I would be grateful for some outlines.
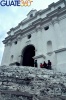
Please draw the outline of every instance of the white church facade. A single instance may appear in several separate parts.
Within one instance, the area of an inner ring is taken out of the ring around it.
[[[47,9],[36,11],[38,10],[32,10],[27,14],[27,18],[20,22],[17,27],[11,28],[9,32],[7,32],[8,35],[3,42],[5,45],[5,47],[1,64],[2,66],[5,65],[9,65],[18,64],[22,66],[34,66],[34,62],[36,59],[38,64],[38,68],[40,67],[40,63],[43,63],[45,61],[47,62],[49,59],[52,63],[52,68],[56,68],[58,70],[64,71],[66,68],[66,1],[64,0],[59,0],[58,2],[50,4]]]

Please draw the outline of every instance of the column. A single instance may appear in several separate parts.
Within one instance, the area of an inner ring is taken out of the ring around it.
[[[36,44],[38,52],[37,50],[36,53],[38,55],[40,55],[42,52],[42,30],[40,25],[36,28],[36,33],[37,37]]]
[[[57,39],[58,45],[58,49],[65,47],[64,46],[62,33],[60,28],[59,23],[60,22],[56,21],[54,23],[54,28]]]
[[[37,48],[36,54],[34,60],[37,59],[38,67],[39,69],[40,67],[40,63],[43,63],[44,60],[42,56],[41,56],[43,52],[43,42],[42,38],[43,40],[42,35],[42,27],[40,25],[36,27],[36,39],[37,37],[36,42],[36,50]],[[40,56],[42,57],[39,57]]]

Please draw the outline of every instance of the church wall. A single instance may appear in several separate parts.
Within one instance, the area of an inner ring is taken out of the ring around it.
[[[64,44],[65,48],[66,46],[66,18],[62,20],[61,19],[59,23],[60,25],[60,29],[61,31]]]
[[[66,53],[66,49],[65,51],[59,52],[57,54],[57,64],[56,69],[59,71],[65,72],[66,70],[66,55],[65,57]]]
[[[52,64],[55,64],[54,59],[55,56],[53,55],[55,54],[51,55],[48,59],[47,52],[48,54],[47,49],[47,42],[50,40],[52,43],[52,50],[53,48],[52,53],[54,49],[55,50],[57,48],[56,45],[56,39],[53,37],[55,37],[54,28],[53,30],[53,25],[51,25],[53,24],[49,25],[49,28],[46,32],[43,27],[43,29],[38,29],[40,30],[35,31],[35,33],[33,33],[31,39],[30,39],[31,41],[30,44],[28,40],[28,42],[30,45],[31,43],[34,44],[37,51],[36,52],[36,56],[39,55],[43,54],[44,55],[46,56],[46,59],[43,60],[40,59],[44,59],[43,58],[39,59],[38,63],[40,64],[41,62],[42,61],[42,64],[44,60],[46,61],[49,59],[54,63]],[[24,40],[22,41],[24,42]],[[24,44],[24,45],[25,45],[26,44]],[[53,58],[53,59],[52,60],[52,58]]]
[[[21,48],[23,44],[21,43],[21,39],[19,39],[16,46],[16,51],[17,49],[16,54],[16,61],[20,63],[21,57],[22,48]]]
[[[29,39],[26,37],[29,35],[26,35],[23,39],[22,37],[21,44],[22,44],[20,49],[21,53],[21,55],[24,49],[27,45],[33,45],[37,51],[38,46],[37,48],[38,41],[36,32],[34,32],[31,34],[31,38]],[[36,56],[36,52],[35,50],[35,54]]]
[[[10,52],[11,46],[9,45],[5,45],[3,56],[2,60],[1,65],[8,65],[10,61]]]
[[[31,39],[29,39],[27,38],[27,35],[24,35],[18,42],[16,46],[17,49],[15,54],[17,56],[17,60],[19,59],[19,63],[21,61],[22,58],[21,58],[21,55],[23,56],[23,51],[26,46],[31,44],[35,46],[35,40],[33,36],[31,37]],[[34,35],[32,34],[32,35]],[[32,38],[33,37],[33,39]]]
[[[43,38],[44,38],[43,41],[44,43],[45,42],[46,46],[45,44],[46,47],[44,48],[47,48],[47,42],[50,41],[52,42],[52,47],[54,51],[57,47],[57,40],[56,42],[57,38],[58,37],[56,37],[54,28],[53,24],[50,24],[49,27],[49,29],[45,31],[44,29],[43,35],[44,33]],[[46,52],[47,54],[47,50],[45,50]],[[45,41],[44,41],[44,40],[45,40]]]
[[[38,67],[40,67],[40,63],[43,63],[45,59],[42,57],[38,57],[37,56],[39,56],[44,55],[45,57],[45,54],[43,46],[43,29],[40,28],[40,25],[39,28],[35,31],[36,32],[32,34],[32,43],[34,43],[36,51],[35,52],[35,56],[36,58],[34,59],[37,59]],[[43,54],[43,52],[44,52],[44,53]]]
[[[15,55],[14,53],[15,59],[16,61],[20,63],[21,56],[22,54],[21,55],[22,51],[22,50],[24,47],[25,43],[25,39],[26,37],[23,38],[17,41],[17,43],[14,48],[15,50]]]
[[[26,46],[30,44],[34,44],[37,51],[36,51],[36,55],[38,55],[39,54],[40,55],[40,54],[46,55],[46,59],[45,59],[46,61],[49,59],[53,62],[53,65],[55,65],[55,62],[56,62],[56,58],[55,58],[55,55],[53,54],[50,56],[47,55],[48,51],[47,51],[47,42],[50,41],[52,42],[52,53],[54,50],[58,49],[58,46],[59,44],[58,44],[58,38],[56,34],[59,34],[55,32],[55,28],[53,24],[51,24],[49,25],[49,29],[46,31],[44,30],[44,28],[42,30],[40,29],[34,32],[34,33],[32,33],[31,39],[27,39],[27,35],[24,38],[23,37],[20,44],[23,44],[20,46],[20,50],[22,54],[22,50]],[[41,45],[43,45],[41,46]],[[55,61],[54,60],[55,59]],[[58,45],[57,45],[58,44]],[[18,46],[17,46],[18,47]]]
[[[57,64],[56,68],[58,71],[65,72],[66,68],[66,55],[65,57],[66,53],[66,49],[65,50],[61,50],[61,53],[60,50],[57,54],[56,52],[57,60]],[[66,18],[65,18],[61,20],[60,19],[59,24],[61,32],[61,38],[63,39],[59,40],[63,42],[63,45],[61,45],[61,49],[66,48],[66,22]],[[60,36],[60,33],[59,34]]]
[[[52,52],[57,49],[57,41],[55,40],[58,40],[54,37],[56,37],[55,34],[54,27],[51,23],[49,26],[49,29],[45,31],[43,28],[42,35],[42,40],[41,38],[42,44],[42,51],[43,55],[45,55],[46,56],[45,61],[48,62],[46,61],[51,60],[53,63],[54,66],[56,61],[53,60],[56,60],[55,57],[54,53]],[[48,50],[50,49],[47,50],[47,42],[50,41],[51,41],[52,45],[52,51]],[[50,53],[50,56],[47,54]]]
[[[18,35],[15,35],[16,37],[17,38],[10,42],[12,42],[12,45],[6,45],[5,48],[3,56],[2,63],[1,65],[8,64],[15,62],[19,62],[19,64],[22,60],[23,56],[23,52],[24,48],[28,45],[32,45],[31,44],[35,47],[35,55],[34,59],[37,59],[38,61],[38,66],[45,61],[51,60],[53,68],[54,66],[54,69],[56,65],[56,69],[61,70],[63,69],[59,67],[63,65],[66,66],[66,59],[65,54],[66,56],[66,50],[63,48],[66,48],[66,15],[64,15],[65,12],[63,10],[63,13],[61,11],[60,13],[56,15],[56,14],[54,15],[52,14],[46,18],[48,18],[48,22],[47,23],[46,19],[44,25],[42,21],[37,24],[36,25],[34,29],[33,30],[29,30],[29,32],[22,34],[22,37],[21,35],[19,39],[17,36]],[[37,12],[37,17],[31,20],[31,19],[23,25],[20,24],[17,28],[14,29],[16,30],[12,30],[10,34],[13,35],[20,29],[23,29],[33,24],[31,23],[40,18],[42,18],[46,17],[48,13],[52,12],[53,10],[58,9],[59,6],[64,7],[65,5],[64,3],[60,3],[60,5],[58,2],[58,4],[54,6],[53,4],[49,6],[49,9],[45,12],[43,14],[43,12],[39,14]],[[29,40],[28,38],[28,34],[31,34],[31,38]],[[49,27],[46,31],[45,28],[47,26]],[[17,44],[15,44],[15,41],[17,41]],[[6,41],[8,42],[7,38]],[[36,57],[39,56],[41,57]],[[62,15],[60,14],[62,13]]]
[[[49,25],[48,23],[49,29],[45,31],[44,29],[44,25],[42,29],[37,30],[33,33],[31,34],[31,38],[29,39],[28,40],[27,35],[23,36],[23,37],[20,41],[19,39],[16,45],[15,44],[13,41],[10,51],[10,58],[8,59],[11,59],[11,55],[14,55],[13,62],[17,62],[16,61],[20,62],[21,58],[20,54],[21,55],[22,55],[22,51],[24,48],[26,46],[30,44],[33,44],[35,46],[36,50],[36,55],[38,55],[42,54],[46,56],[46,58],[44,60],[47,62],[49,58],[53,63],[51,64],[55,65],[56,60],[55,55],[54,53],[49,56],[49,54],[48,56],[49,51],[47,51],[47,42],[50,41],[52,42],[52,52],[57,49],[58,49],[58,44],[59,46],[57,39],[57,35],[54,33],[56,33],[55,30],[54,25],[52,24]],[[61,26],[64,26],[62,25],[64,22],[66,20],[62,21],[58,24]],[[7,54],[6,50],[7,52],[9,48],[7,47],[5,51],[6,56]],[[37,62],[40,64],[42,58]],[[6,60],[4,59],[3,63],[4,61],[7,62],[7,60],[6,58]],[[9,60],[8,62],[11,63]],[[58,55],[57,58],[58,60]],[[62,22],[62,24],[60,23]],[[63,30],[62,28],[61,30]],[[42,61],[43,63],[43,60]]]
[[[65,54],[66,56],[66,51],[61,51],[63,52],[58,52],[57,55],[57,64],[61,64],[66,62],[66,58]]]
[[[16,50],[14,42],[13,42],[11,46],[10,53],[10,63],[16,62],[15,61],[15,54]],[[13,60],[11,60],[11,56],[13,55]]]
[[[11,49],[11,55],[14,55],[13,62],[17,62],[18,56],[17,58],[18,54],[18,50],[21,50],[19,48],[20,44],[18,47],[18,41],[17,44],[13,43]]]

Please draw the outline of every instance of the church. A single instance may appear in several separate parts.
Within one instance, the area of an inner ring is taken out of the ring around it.
[[[27,15],[27,17],[19,23],[16,27],[12,28],[7,32],[8,36],[3,40],[3,42],[5,45],[5,47],[1,64],[1,66],[5,65],[9,66],[10,65],[14,65],[25,66],[29,67],[30,66],[34,67],[34,61],[37,60],[38,66],[39,69],[40,67],[40,63],[47,62],[49,59],[52,63],[52,68],[55,69],[63,71],[65,71],[66,67],[66,1],[64,0],[59,0],[58,2],[50,4],[46,9],[37,11],[36,9],[31,10]]]

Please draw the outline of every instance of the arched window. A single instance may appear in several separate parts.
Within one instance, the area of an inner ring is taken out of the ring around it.
[[[47,52],[52,52],[52,41],[48,41],[47,44]]]

